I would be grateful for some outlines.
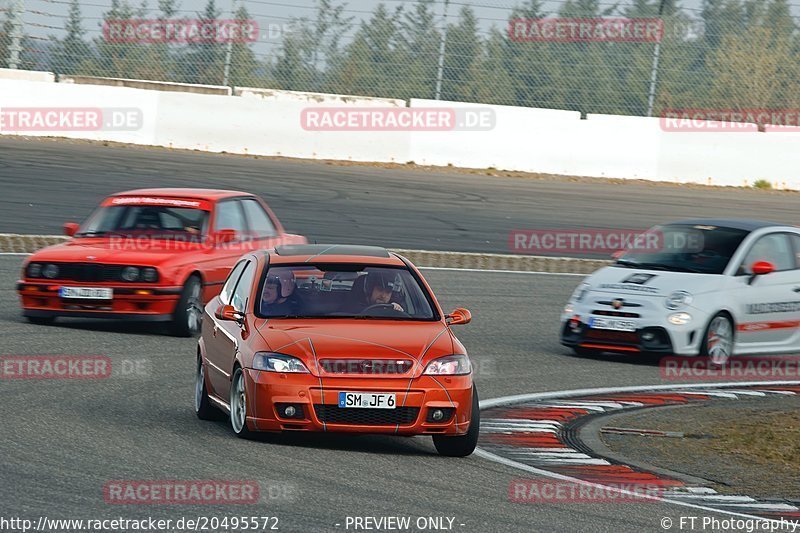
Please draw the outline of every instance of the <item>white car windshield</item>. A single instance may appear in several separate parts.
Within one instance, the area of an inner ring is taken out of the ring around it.
[[[658,245],[651,249],[644,250],[638,249],[628,251],[617,260],[615,265],[624,267],[712,274],[721,274],[749,231],[735,228],[706,225],[671,224],[653,227],[648,233],[656,234]]]

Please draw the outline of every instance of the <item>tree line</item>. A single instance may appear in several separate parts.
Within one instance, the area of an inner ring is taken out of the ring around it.
[[[435,98],[442,41],[441,0],[421,0],[392,7],[379,3],[365,20],[356,23],[342,0],[316,0],[315,17],[294,18],[282,35],[277,53],[257,56],[252,43],[204,43],[177,44],[108,42],[102,36],[88,39],[79,0],[71,0],[63,37],[41,41],[25,37],[22,68],[51,70],[61,74],[132,78],[218,85],[222,83],[226,54],[230,53],[229,85],[398,98]],[[636,0],[621,9],[598,0],[564,0],[556,12],[545,12],[543,0],[524,0],[507,12],[507,19],[627,17],[664,19],[664,36],[660,45],[655,98],[655,111],[678,108],[797,108],[800,104],[800,37],[787,0],[703,0],[700,10],[683,9],[675,0]],[[655,46],[652,42],[520,42],[509,38],[507,26],[499,23],[486,30],[471,6],[458,4],[459,9],[448,17],[441,75],[441,99],[507,105],[578,110],[585,113],[644,115],[647,110]],[[145,3],[138,7],[125,0],[113,0],[103,20],[180,18],[177,0],[159,0],[155,18]],[[8,12],[0,28],[0,58],[7,59],[11,25]],[[208,0],[199,20],[216,20],[222,15],[215,0]],[[248,9],[240,4],[234,16],[238,19],[251,19]]]

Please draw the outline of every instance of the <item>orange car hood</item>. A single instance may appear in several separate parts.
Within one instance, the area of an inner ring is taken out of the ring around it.
[[[99,263],[152,265],[157,265],[174,257],[176,253],[204,250],[203,244],[183,242],[177,243],[164,240],[136,239],[105,239],[83,238],[73,240],[66,243],[48,247],[35,253],[29,260],[43,262],[49,261],[60,262],[86,261],[89,256],[93,257],[91,261]]]
[[[265,350],[272,351],[294,356],[304,361],[310,369],[316,367],[315,359],[355,359],[359,358],[382,359],[406,359],[427,361],[453,353],[454,346],[450,331],[440,322],[415,322],[380,320],[323,319],[315,321],[299,320],[271,320],[258,329],[266,343]]]

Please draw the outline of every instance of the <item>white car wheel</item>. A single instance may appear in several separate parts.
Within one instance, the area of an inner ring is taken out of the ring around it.
[[[710,322],[705,335],[702,355],[708,356],[712,364],[718,366],[722,366],[726,364],[732,355],[733,345],[733,325],[731,319],[725,314],[719,313]]]

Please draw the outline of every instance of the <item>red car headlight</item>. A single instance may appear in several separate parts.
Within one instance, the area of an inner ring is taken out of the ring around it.
[[[424,374],[429,375],[463,375],[471,373],[471,363],[468,357],[462,354],[456,354],[435,359],[428,364],[425,370]]]
[[[254,356],[252,367],[257,370],[262,370],[271,372],[290,373],[310,373],[301,360],[295,357],[277,353],[265,352],[257,352]]]

